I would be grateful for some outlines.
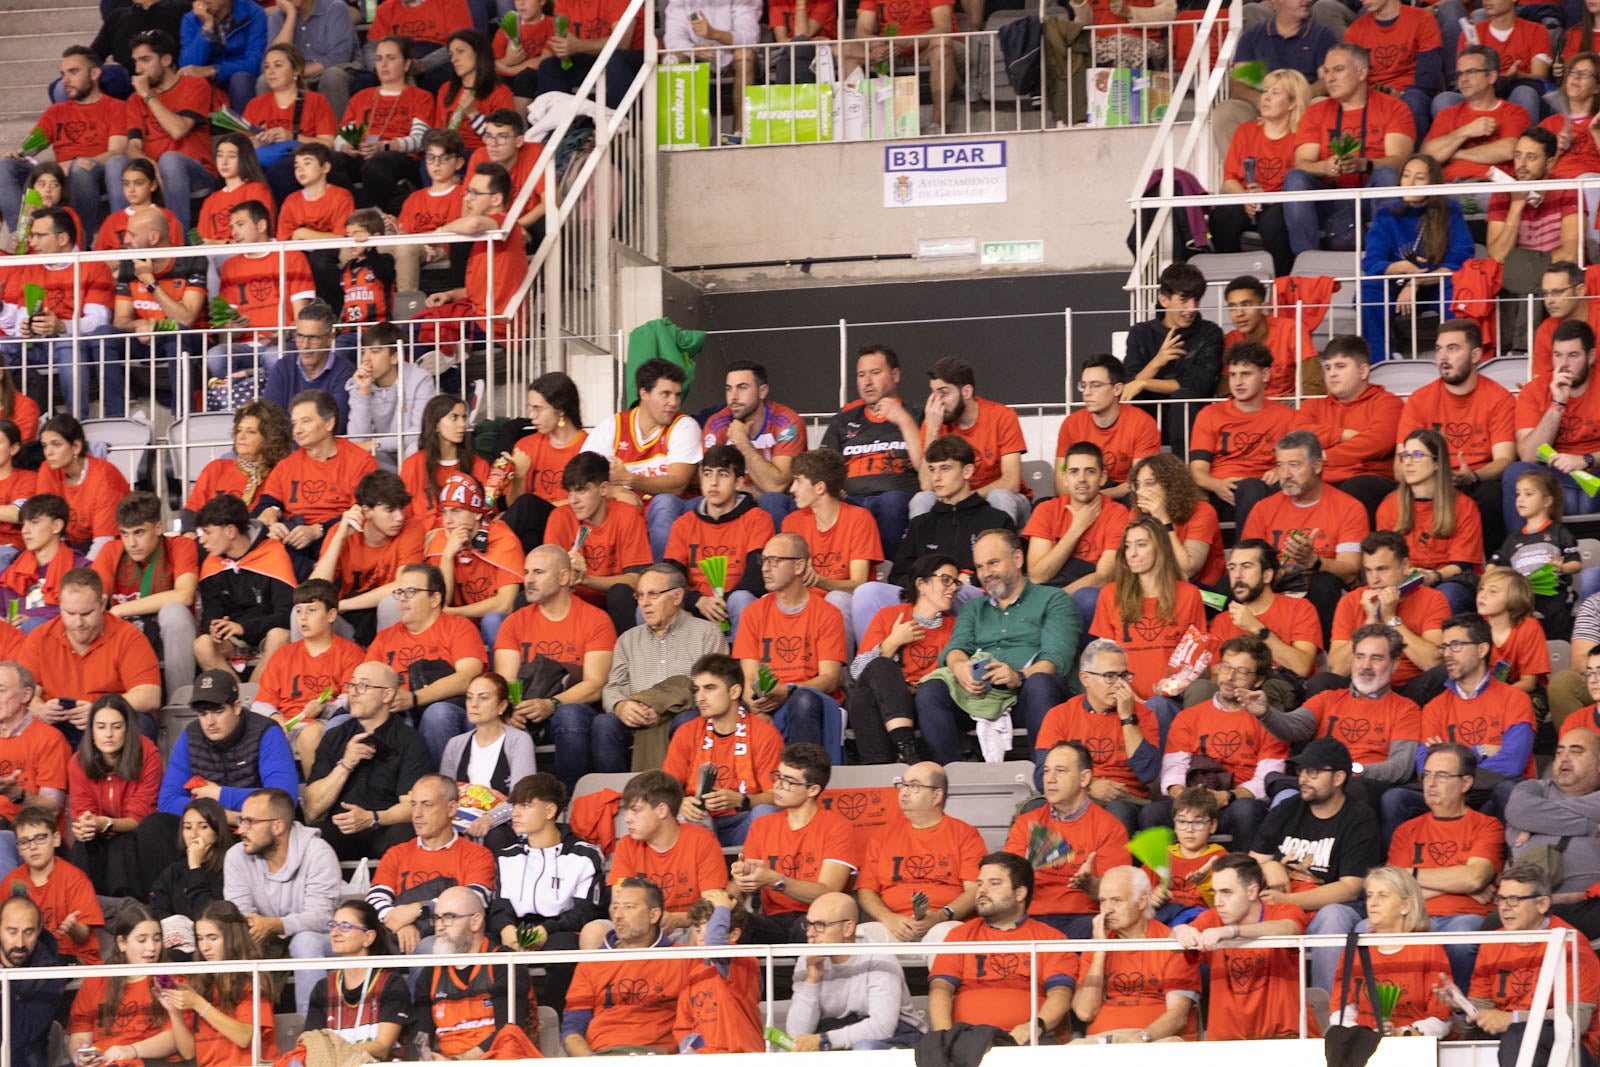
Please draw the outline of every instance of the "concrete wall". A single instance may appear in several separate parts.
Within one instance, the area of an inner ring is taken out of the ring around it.
[[[978,241],[1043,239],[1045,263],[1026,267],[983,267],[985,274],[1125,268],[1132,262],[1124,241],[1132,219],[1126,199],[1151,139],[1150,129],[1079,130],[991,136],[1007,138],[1007,203],[921,208],[887,208],[883,204],[886,141],[663,153],[665,264],[676,272],[705,266],[838,257],[901,255],[913,252],[918,238],[975,237]],[[817,265],[811,280],[971,275],[980,269],[977,258]],[[729,284],[756,284],[794,279],[792,269],[751,267],[717,273]]]

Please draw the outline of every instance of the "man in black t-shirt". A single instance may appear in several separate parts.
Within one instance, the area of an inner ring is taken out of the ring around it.
[[[413,837],[407,796],[420,776],[433,772],[434,764],[423,736],[393,713],[401,679],[390,667],[371,660],[358,665],[345,689],[348,696],[350,719],[328,730],[319,745],[302,803],[307,822],[317,828],[343,861],[380,856],[390,847]]]
[[[899,398],[900,367],[897,353],[884,345],[870,344],[859,350],[856,368],[856,385],[860,399],[847,405],[829,421],[821,446],[842,454],[847,465],[846,502],[869,509],[877,523],[883,551],[892,559],[908,528],[910,497],[921,489],[918,470],[922,460],[921,434],[914,414]]]
[[[1251,853],[1262,866],[1268,887],[1261,899],[1268,904],[1290,903],[1313,915],[1306,933],[1349,933],[1362,918],[1353,903],[1361,899],[1366,872],[1383,862],[1378,844],[1379,822],[1368,806],[1346,796],[1345,789],[1353,767],[1348,748],[1336,739],[1325,737],[1310,741],[1302,752],[1288,762],[1298,770],[1299,794],[1273,808],[1259,829]],[[1331,986],[1340,952],[1338,948],[1312,949],[1312,983],[1325,991]]]

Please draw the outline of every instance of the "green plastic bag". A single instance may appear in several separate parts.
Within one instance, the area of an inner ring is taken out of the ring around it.
[[[663,148],[708,147],[711,143],[712,124],[709,101],[710,87],[710,65],[701,63],[662,65],[657,70],[657,112],[658,144]]]
[[[809,143],[832,141],[832,86],[812,84],[781,84],[766,86],[750,86],[745,88],[744,113],[745,143],[753,145]]]

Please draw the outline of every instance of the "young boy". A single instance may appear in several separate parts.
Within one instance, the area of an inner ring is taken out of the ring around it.
[[[441,486],[439,498],[441,525],[427,532],[424,560],[438,567],[444,576],[446,591],[444,612],[477,621],[487,647],[493,648],[501,624],[514,608],[517,593],[521,587],[525,555],[518,537],[504,522],[488,519],[489,509],[480,484],[467,474],[453,474]]]
[[[347,385],[349,413],[348,432],[353,442],[371,451],[380,466],[389,471],[398,471],[401,453],[408,455],[417,449],[425,405],[438,391],[433,377],[405,360],[404,332],[392,322],[384,321],[370,325],[362,332],[356,370]],[[395,430],[403,432],[403,440],[397,440]]]
[[[765,1048],[764,1031],[758,1007],[759,964],[749,957],[732,959],[712,957],[694,968],[679,999],[674,1034],[680,1052],[705,1054],[762,1052]],[[750,917],[724,889],[712,889],[689,907],[686,945],[713,948],[739,943]]]
[[[1210,872],[1216,858],[1227,853],[1225,847],[1208,840],[1216,832],[1218,806],[1215,796],[1210,790],[1197,786],[1184,789],[1174,801],[1174,827],[1177,840],[1169,849],[1170,885],[1153,890],[1151,899],[1158,920],[1171,926],[1187,923],[1213,904]]]
[[[344,300],[340,323],[351,328],[341,329],[334,346],[335,353],[351,353],[364,345],[366,328],[388,319],[392,310],[395,278],[395,260],[388,251],[365,245],[373,238],[382,236],[386,233],[383,215],[375,208],[364,208],[351,213],[344,223],[344,236],[361,243],[360,247],[340,250],[341,284]]]
[[[279,649],[260,673],[260,688],[251,710],[271,718],[285,728],[305,776],[309,776],[327,722],[322,717],[327,708],[335,702],[356,666],[366,658],[364,648],[334,633],[334,624],[338,616],[338,595],[332,582],[313,577],[294,590],[294,618],[300,637]],[[291,727],[288,721],[304,713],[302,721]]]
[[[328,183],[333,161],[332,150],[318,142],[304,140],[295,150],[293,156],[294,176],[302,188],[284,200],[277,220],[276,235],[280,242],[339,238],[345,236],[346,221],[356,208],[350,191]],[[343,297],[338,253],[334,250],[322,249],[307,253],[318,295],[336,311],[342,307]]]
[[[397,220],[400,231],[409,234],[434,232],[444,225],[461,218],[465,189],[459,173],[466,149],[458,131],[450,129],[435,129],[426,134],[423,140],[423,161],[432,185],[408,195]],[[466,257],[464,251],[452,257],[450,245],[399,246],[395,251],[396,271],[396,288],[401,291],[420,289],[420,270],[423,265],[449,259],[449,283],[452,287],[464,284]]]
[[[1129,334],[1125,370],[1128,377],[1121,400],[1125,404],[1137,398],[1207,400],[1217,397],[1224,337],[1218,325],[1201,317],[1198,306],[1208,290],[1205,277],[1197,268],[1185,263],[1174,263],[1165,268],[1158,279],[1158,302],[1162,312],[1153,319],[1135,324]],[[1179,409],[1162,420],[1158,405],[1146,409],[1162,423],[1163,441],[1180,455],[1186,455],[1185,432],[1199,405],[1174,405]]]
[[[742,710],[743,676],[741,664],[728,655],[714,654],[701,657],[691,668],[691,682],[699,718],[696,724],[686,723],[673,734],[661,769],[682,783],[685,795],[678,815],[681,820],[709,825],[723,847],[742,845],[751,820],[777,810],[772,804],[772,783],[784,744],[781,734],[767,720]],[[702,768],[708,765],[716,770],[711,789],[701,793]]]
[[[844,502],[847,467],[841,454],[828,449],[814,449],[797,456],[792,466],[793,479],[791,489],[797,509],[783,520],[781,532],[799,534],[809,546],[816,586],[845,618],[848,648],[853,657],[857,636],[853,627],[851,593],[870,580],[877,565],[884,557],[876,521],[867,509]]]
[[[758,506],[754,496],[738,489],[747,467],[739,450],[729,445],[714,445],[706,450],[699,467],[701,498],[694,510],[678,517],[671,528],[665,557],[688,567],[690,592],[684,606],[699,617],[720,623],[731,618],[727,598],[737,591],[746,592],[752,600],[764,594],[758,556],[775,531],[771,517]],[[726,576],[719,596],[698,565],[713,555],[726,557]]]
[[[575,572],[574,594],[593,604],[605,607],[620,635],[635,625],[635,607],[632,595],[640,573],[652,564],[646,521],[635,506],[608,500],[610,467],[606,459],[594,452],[582,452],[569,461],[563,472],[562,484],[568,495],[569,507],[555,509],[545,531],[545,542],[568,548]]]
[[[161,659],[168,693],[194,682],[196,672],[193,645],[198,632],[194,611],[200,567],[195,540],[186,537],[162,535],[162,501],[152,492],[137,491],[120,500],[115,513],[120,538],[106,544],[93,563],[110,598],[110,613],[138,627]]]
[[[87,966],[102,963],[95,930],[105,923],[93,884],[82,870],[56,856],[61,843],[56,814],[42,807],[30,806],[19,811],[13,824],[23,864],[5,876],[4,883],[6,895],[10,895],[13,886],[22,885],[41,912],[42,928],[52,932],[62,953]]]
[[[63,540],[70,517],[69,507],[62,497],[52,494],[39,494],[29,498],[19,510],[23,551],[0,576],[0,587],[4,592],[3,600],[9,617],[12,602],[16,602],[16,625],[25,633],[59,615],[59,592],[62,579],[72,568],[89,566],[89,561]]]
[[[425,532],[418,525],[406,523],[406,512],[412,498],[398,474],[382,470],[366,473],[356,485],[355,501],[329,533],[311,577],[332,583],[339,594],[337,630],[359,644],[368,645],[377,632],[400,621],[400,610],[391,595],[398,582],[398,570],[403,564],[422,561]]]

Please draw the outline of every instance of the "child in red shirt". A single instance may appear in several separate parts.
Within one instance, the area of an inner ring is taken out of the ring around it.
[[[345,222],[356,208],[350,191],[327,182],[333,163],[332,150],[319,142],[305,141],[296,148],[293,155],[294,175],[302,189],[284,199],[277,222],[276,235],[279,242],[339,238],[345,236]],[[333,308],[341,307],[343,299],[337,250],[319,249],[306,254],[319,293]]]
[[[283,646],[270,658],[260,674],[259,688],[252,710],[268,716],[285,728],[308,781],[318,745],[327,726],[320,716],[332,704],[365,656],[364,648],[332,632],[338,616],[338,594],[331,582],[312,577],[297,587],[293,595],[293,619],[301,638]]]
[[[23,550],[0,576],[0,601],[9,610],[11,602],[17,602],[18,626],[24,633],[58,616],[60,584],[69,570],[88,565],[88,560],[63,540],[70,516],[67,504],[60,496],[42,492],[27,500],[19,510]]]
[[[727,959],[712,956],[689,972],[687,985],[679,997],[674,1033],[680,1052],[705,1054],[763,1052],[765,1048],[764,1030],[758,1008],[759,964],[754,958]],[[687,945],[708,948],[739,943],[750,915],[723,889],[713,889],[689,908]]]
[[[92,883],[83,871],[56,856],[61,844],[57,815],[44,807],[30,806],[19,812],[13,823],[18,848],[24,863],[4,877],[5,886],[23,885],[41,913],[41,926],[54,934],[61,952],[85,965],[100,964],[101,958],[95,929],[104,926],[105,921]]]
[[[86,978],[74,999],[67,1028],[69,1052],[75,1055],[79,1049],[93,1045],[109,1061],[125,1060],[159,1062],[177,1051],[170,1018],[158,999],[153,978],[165,956],[160,923],[145,906],[129,901],[119,912],[113,929],[115,947],[106,963],[114,965],[129,964],[142,968],[136,974],[111,978]]]
[[[159,1001],[169,1013],[178,1056],[196,1061],[197,1067],[232,1067],[250,1059],[257,1019],[260,1027],[260,1060],[276,1059],[277,1051],[273,998],[266,982],[252,991],[252,975],[240,968],[225,969],[220,973],[199,974],[184,984],[158,991]],[[245,918],[231,902],[216,901],[208,905],[195,922],[196,948],[205,962],[254,959],[260,957]]]
[[[701,502],[673,522],[665,557],[685,564],[689,571],[689,595],[684,605],[699,616],[720,623],[729,618],[727,597],[740,590],[753,600],[765,592],[759,569],[748,566],[750,558],[761,551],[775,532],[771,517],[757,506],[754,496],[737,490],[747,467],[740,451],[729,445],[714,445],[706,450],[700,465]],[[711,557],[722,557],[726,562],[725,579],[719,588],[714,590],[699,564]]]

